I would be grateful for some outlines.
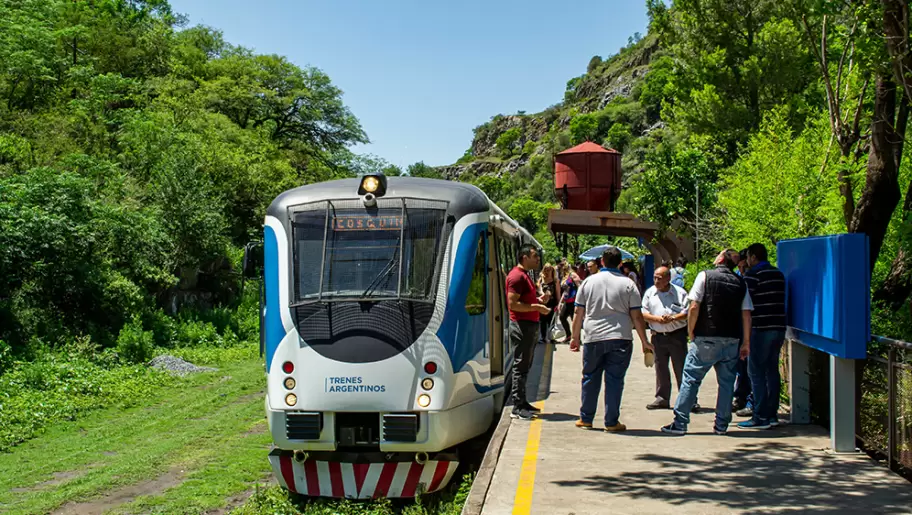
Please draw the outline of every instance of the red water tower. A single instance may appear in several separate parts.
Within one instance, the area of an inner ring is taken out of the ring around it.
[[[597,144],[588,141],[555,155],[555,193],[563,209],[602,211],[614,211],[615,203],[621,191],[621,154],[616,150],[604,148]]]

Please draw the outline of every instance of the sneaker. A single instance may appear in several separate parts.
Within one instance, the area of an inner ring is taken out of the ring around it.
[[[682,435],[686,434],[686,429],[680,427],[674,422],[670,424],[661,428],[661,432],[676,435]]]
[[[779,418],[774,418],[769,421],[770,427],[777,427],[783,424],[777,419]]]
[[[737,411],[736,410],[736,415],[740,417],[752,417],[753,415],[753,411],[751,407],[746,407]]]
[[[542,411],[540,409],[527,402],[521,407],[524,409],[535,414],[539,413]]]
[[[713,433],[717,435],[726,435],[727,433],[727,429],[719,428],[720,427],[714,425],[713,429]]]
[[[666,409],[670,409],[669,401],[658,399],[651,403],[646,405],[646,410]]]
[[[526,420],[530,420],[534,418],[534,414],[524,408],[520,408],[518,409],[514,409],[511,413],[511,418],[516,419]]]
[[[695,413],[700,411],[702,408],[700,404],[699,403],[695,403],[691,411]]]
[[[581,419],[580,419],[576,421],[575,426],[582,429],[592,429],[592,426],[593,427],[591,422],[586,422]]]
[[[621,432],[626,431],[627,427],[623,424],[619,422],[619,423],[616,424],[612,426],[606,426],[604,429],[605,432]]]
[[[769,429],[771,426],[769,422],[759,421],[752,418],[752,419],[742,422],[737,424],[739,428],[744,429]]]

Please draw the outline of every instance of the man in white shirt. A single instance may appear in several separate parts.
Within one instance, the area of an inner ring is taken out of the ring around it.
[[[729,249],[722,252],[716,259],[714,269],[702,272],[697,276],[688,297],[691,302],[688,313],[688,328],[689,338],[692,343],[685,362],[683,383],[674,407],[675,421],[660,429],[667,434],[685,435],[701,382],[711,368],[716,372],[718,387],[714,429],[715,434],[725,434],[732,417],[732,402],[735,376],[739,359],[745,359],[749,354],[753,305],[744,280],[731,272],[736,265],[737,252]]]
[[[652,343],[655,349],[656,396],[654,401],[646,406],[647,409],[670,409],[671,379],[668,363],[670,358],[675,377],[678,391],[680,392],[687,349],[687,315],[688,309],[687,292],[682,288],[671,283],[671,274],[669,269],[663,266],[654,271],[654,285],[645,292],[642,301],[642,312],[652,334]]]
[[[643,350],[652,349],[646,334],[646,325],[641,313],[641,301],[636,285],[617,268],[621,262],[621,253],[616,247],[610,247],[603,254],[602,261],[605,267],[597,274],[587,277],[582,283],[577,292],[570,350],[578,353],[582,344],[583,360],[580,417],[575,426],[585,429],[592,429],[603,377],[605,385],[605,432],[617,432],[626,430],[626,426],[619,421],[621,401],[626,373],[631,360],[634,328],[640,337]]]

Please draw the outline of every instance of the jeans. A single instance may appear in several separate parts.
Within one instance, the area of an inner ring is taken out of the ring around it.
[[[619,421],[621,399],[624,385],[625,376],[631,361],[632,351],[632,340],[606,340],[582,344],[583,361],[582,380],[582,403],[580,411],[580,417],[584,422],[592,423],[597,409],[597,403],[601,387],[602,376],[604,372],[605,394],[605,427],[616,426]]]
[[[749,374],[751,379],[755,404],[753,417],[755,421],[766,422],[777,418],[781,385],[781,380],[779,368],[779,360],[786,333],[782,330],[755,330],[752,334],[749,363]]]
[[[512,390],[511,395],[514,409],[521,408],[527,402],[526,391],[526,385],[528,374],[533,358],[534,349],[537,342],[539,330],[539,323],[535,321],[514,321],[510,320],[510,343],[513,348],[512,379]]]
[[[684,367],[684,380],[674,408],[675,420],[676,425],[686,430],[690,419],[689,415],[695,403],[701,383],[710,368],[715,368],[718,384],[718,392],[715,413],[715,426],[719,429],[727,429],[732,417],[732,406],[733,388],[739,356],[740,339],[719,337],[696,337],[688,352]]]
[[[737,376],[735,384],[734,398],[739,404],[745,407],[753,407],[754,401],[748,363],[750,358],[746,360],[740,360],[737,367]]]

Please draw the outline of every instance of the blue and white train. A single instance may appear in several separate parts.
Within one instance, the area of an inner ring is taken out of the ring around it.
[[[268,456],[279,483],[291,491],[311,496],[358,498],[407,497],[444,488],[459,464],[459,445],[486,432],[502,408],[510,354],[504,280],[522,244],[540,245],[474,185],[420,178],[368,175],[361,178],[332,181],[300,187],[283,193],[267,208],[264,239],[264,305],[261,331],[267,371],[266,413],[275,448]]]

